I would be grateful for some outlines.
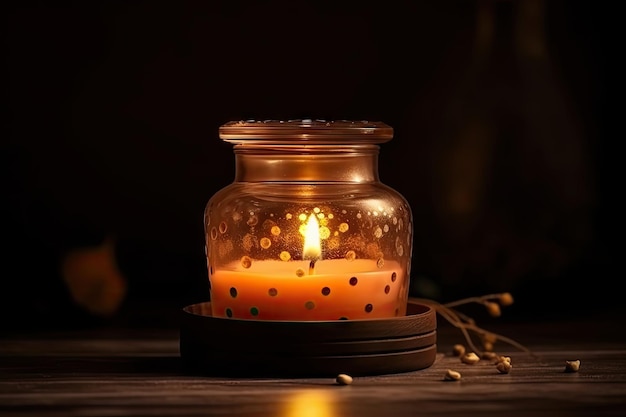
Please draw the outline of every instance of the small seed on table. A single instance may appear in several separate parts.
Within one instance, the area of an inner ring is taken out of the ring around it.
[[[497,354],[495,352],[491,351],[486,351],[482,353],[482,359],[493,360],[497,358]]]
[[[444,377],[444,380],[449,381],[457,381],[461,379],[461,375],[459,372],[449,369],[448,369]]]
[[[452,352],[454,356],[460,356],[464,355],[466,350],[465,348],[466,347],[461,344],[455,344],[453,347]]]
[[[504,360],[497,363],[496,366],[497,371],[502,374],[508,374],[511,370],[512,366],[510,362],[511,361],[509,361]]]
[[[336,378],[336,382],[340,385],[349,385],[353,382],[353,378],[350,376],[346,374],[339,374]]]
[[[477,363],[480,359],[476,353],[472,352],[468,352],[470,353],[467,353],[461,357],[461,361],[466,364],[473,364]]]
[[[578,371],[580,367],[580,360],[567,360],[565,366],[565,372],[578,372]]]

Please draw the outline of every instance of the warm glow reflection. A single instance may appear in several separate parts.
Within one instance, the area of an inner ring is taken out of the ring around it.
[[[333,407],[333,395],[326,391],[305,391],[301,392],[298,392],[288,399],[286,409],[282,417],[332,417],[336,416]]]
[[[321,259],[321,246],[320,239],[319,224],[315,215],[316,214],[311,214],[308,219],[305,230],[304,236],[303,259],[306,260],[316,261]]]

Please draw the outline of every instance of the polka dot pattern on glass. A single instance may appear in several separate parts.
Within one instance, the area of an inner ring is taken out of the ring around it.
[[[223,310],[226,317],[231,318],[263,318],[264,309],[268,309],[277,308],[272,306],[273,300],[276,302],[284,303],[284,294],[281,298],[281,294],[280,285],[266,288],[264,297],[254,305],[245,305],[243,301],[239,301],[242,297],[238,288],[234,286],[228,287],[228,295],[233,302]],[[310,294],[310,298],[301,304],[302,311],[314,311],[320,307],[320,302],[326,299],[331,300],[329,297],[333,292],[332,286],[328,285],[320,285],[316,293]],[[393,285],[399,285],[397,272],[393,271],[387,277],[387,283],[381,288],[378,297],[374,293],[371,298],[373,300],[389,300],[390,294],[394,294]],[[346,290],[353,291],[359,290],[363,282],[367,282],[367,277],[363,277],[363,281],[357,276],[352,276],[344,278],[344,295]],[[371,300],[361,305],[361,314],[365,314],[369,315],[374,312],[377,302]],[[342,315],[336,318],[338,320],[346,320],[350,319],[350,315]],[[364,299],[363,294],[354,292],[354,299]],[[394,308],[393,312],[397,317],[399,313],[399,308]],[[235,310],[239,312],[244,311],[243,316],[239,313],[235,314]]]

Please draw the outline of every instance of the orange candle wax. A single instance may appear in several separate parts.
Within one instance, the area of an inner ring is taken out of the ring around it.
[[[212,314],[217,317],[265,320],[321,320],[386,318],[406,315],[407,271],[394,261],[379,262],[368,259],[325,259],[314,262],[313,269],[309,260],[288,261],[272,260],[255,261],[246,266],[237,261],[224,268],[214,270],[210,277]]]

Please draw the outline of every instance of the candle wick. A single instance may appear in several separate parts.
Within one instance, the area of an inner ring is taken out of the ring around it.
[[[309,275],[313,275],[314,274],[315,264],[316,260],[311,260],[309,266]]]

